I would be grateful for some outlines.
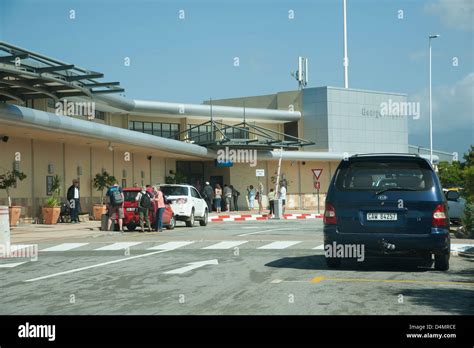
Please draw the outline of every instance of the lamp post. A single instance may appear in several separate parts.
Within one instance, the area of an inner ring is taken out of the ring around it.
[[[432,165],[433,163],[433,140],[432,119],[432,51],[431,40],[439,37],[440,35],[436,34],[434,35],[429,35],[429,112],[430,134],[430,161]]]

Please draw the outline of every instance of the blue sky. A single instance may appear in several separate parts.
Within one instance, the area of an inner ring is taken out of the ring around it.
[[[105,74],[105,80],[122,82],[127,97],[168,101],[201,103],[204,99],[256,95],[296,89],[296,83],[289,72],[295,70],[298,55],[309,57],[310,86],[343,86],[342,51],[342,0],[284,1],[257,0],[223,1],[121,1],[101,0],[91,1],[3,0],[0,4],[0,39],[31,50]],[[410,144],[428,146],[427,92],[428,88],[428,33],[438,33],[442,36],[433,43],[434,147],[443,150],[462,153],[474,142],[474,2],[470,0],[391,1],[387,0],[348,0],[349,71],[349,87],[407,93],[410,101],[421,101],[421,119],[416,121],[410,120]],[[239,57],[240,67],[234,67],[234,57]],[[294,10],[294,19],[288,19],[289,10]],[[185,20],[179,18],[179,10],[184,10]],[[124,64],[125,56],[130,58],[130,67]],[[74,10],[76,19],[70,19],[70,10]],[[454,56],[458,61],[458,67],[452,64]],[[403,19],[399,19],[399,10],[403,10]]]

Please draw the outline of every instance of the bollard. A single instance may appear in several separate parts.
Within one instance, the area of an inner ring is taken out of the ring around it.
[[[274,215],[273,219],[282,219],[283,215],[282,209],[283,210],[282,204],[282,200],[280,199],[276,199],[272,202],[274,202]]]
[[[10,246],[10,236],[9,215],[9,211],[8,206],[0,206],[0,258],[5,258],[9,254]]]

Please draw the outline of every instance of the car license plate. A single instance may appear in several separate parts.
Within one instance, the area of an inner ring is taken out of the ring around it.
[[[367,220],[370,221],[396,221],[397,219],[397,213],[385,213],[380,212],[376,213],[367,213]]]
[[[127,208],[126,210],[129,212],[134,212],[135,210],[135,208]]]

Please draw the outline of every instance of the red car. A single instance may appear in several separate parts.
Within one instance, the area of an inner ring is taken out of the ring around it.
[[[123,188],[124,200],[124,216],[123,225],[127,227],[128,231],[134,231],[138,225],[140,227],[139,219],[138,206],[138,202],[135,200],[137,195],[141,190],[140,188]],[[163,214],[163,227],[166,227],[168,229],[174,229],[176,221],[171,207],[169,204],[166,204],[164,213]],[[153,207],[150,211],[149,216],[152,229],[155,225],[156,221],[156,207],[153,203]]]

